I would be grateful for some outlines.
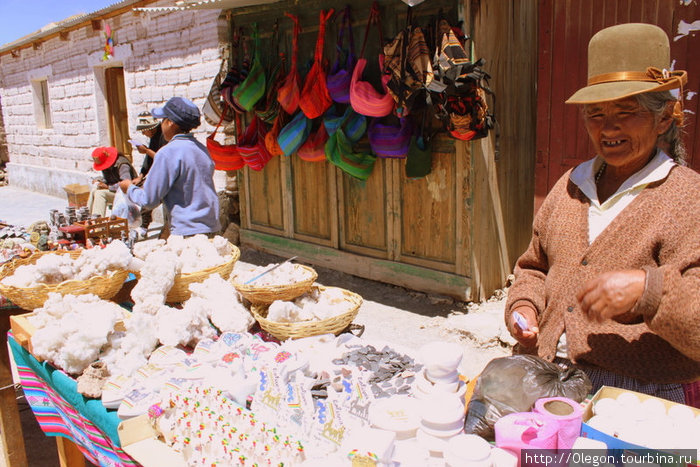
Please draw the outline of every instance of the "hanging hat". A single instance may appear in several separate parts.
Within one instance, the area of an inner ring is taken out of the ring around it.
[[[138,122],[136,128],[137,131],[142,131],[154,129],[158,126],[159,122],[146,110],[138,115]]]
[[[118,156],[118,150],[114,147],[98,147],[92,151],[93,165],[94,170],[99,171],[105,170],[113,165],[116,160]]]
[[[682,87],[687,81],[687,73],[683,71],[669,71],[670,63],[670,49],[668,37],[662,29],[654,25],[639,23],[628,23],[605,28],[594,35],[589,42],[588,51],[588,79],[587,86],[580,89],[569,98],[565,103],[582,104],[615,100],[643,93],[668,90]]]
[[[157,118],[167,118],[179,126],[183,131],[188,131],[200,125],[200,112],[198,108],[193,102],[188,99],[180,97],[171,97],[162,108],[155,108],[151,110],[151,114]]]

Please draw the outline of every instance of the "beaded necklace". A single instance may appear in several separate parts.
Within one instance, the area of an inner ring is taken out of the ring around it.
[[[595,178],[594,177],[596,185],[597,184],[602,176],[607,166],[607,163],[604,161],[596,173]]]

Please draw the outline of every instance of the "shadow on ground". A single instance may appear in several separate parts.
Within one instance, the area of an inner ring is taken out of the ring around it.
[[[318,272],[318,282],[324,285],[341,287],[357,293],[367,300],[408,311],[427,317],[433,317],[438,316],[447,317],[450,312],[457,311],[463,311],[467,309],[468,303],[455,300],[446,296],[428,294],[355,276],[316,265],[308,264]],[[244,247],[241,250],[241,261],[257,265],[264,265],[284,261],[286,258]],[[307,264],[300,261],[293,261],[302,264]]]

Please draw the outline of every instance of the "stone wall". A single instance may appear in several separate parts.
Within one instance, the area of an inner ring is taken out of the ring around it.
[[[69,32],[67,41],[57,37],[46,40],[40,46],[21,49],[19,56],[3,55],[0,61],[0,91],[9,158],[7,166],[11,185],[64,197],[63,185],[70,183],[84,183],[91,178],[91,151],[94,147],[110,144],[104,88],[104,69],[113,66],[123,66],[130,135],[140,140],[145,140],[135,129],[138,113],[161,105],[169,98],[176,95],[190,98],[201,108],[220,65],[221,47],[226,41],[227,22],[217,9],[167,12],[127,12],[102,22],[111,26],[115,48],[113,59],[103,62],[104,31],[94,31],[91,24]],[[39,129],[35,117],[35,106],[31,80],[47,79],[52,123],[52,129]],[[202,118],[203,124],[194,132],[202,142],[212,129]],[[143,155],[134,152],[134,166],[140,167]],[[225,174],[217,174],[217,185],[225,184]],[[169,6],[173,2],[166,0],[148,6]]]
[[[2,112],[2,101],[0,98],[0,166],[2,166],[9,160],[7,146],[4,122]]]

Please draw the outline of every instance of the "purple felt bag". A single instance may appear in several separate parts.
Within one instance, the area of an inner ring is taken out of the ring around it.
[[[346,104],[350,102],[350,85],[354,68],[357,60],[355,54],[350,11],[350,7],[348,4],[344,10],[342,21],[340,26],[336,48],[336,60],[327,76],[327,88],[332,100],[337,103]],[[342,47],[346,29],[349,42],[349,49],[345,52]],[[342,58],[344,52],[346,55],[345,66],[343,69]]]
[[[375,118],[370,125],[368,132],[369,143],[373,153],[380,157],[387,158],[405,158],[408,153],[413,132],[413,126],[408,118],[399,118],[399,126],[389,123],[383,123],[382,119]],[[394,117],[390,117],[391,120],[398,120]],[[385,122],[390,119],[384,119]]]

